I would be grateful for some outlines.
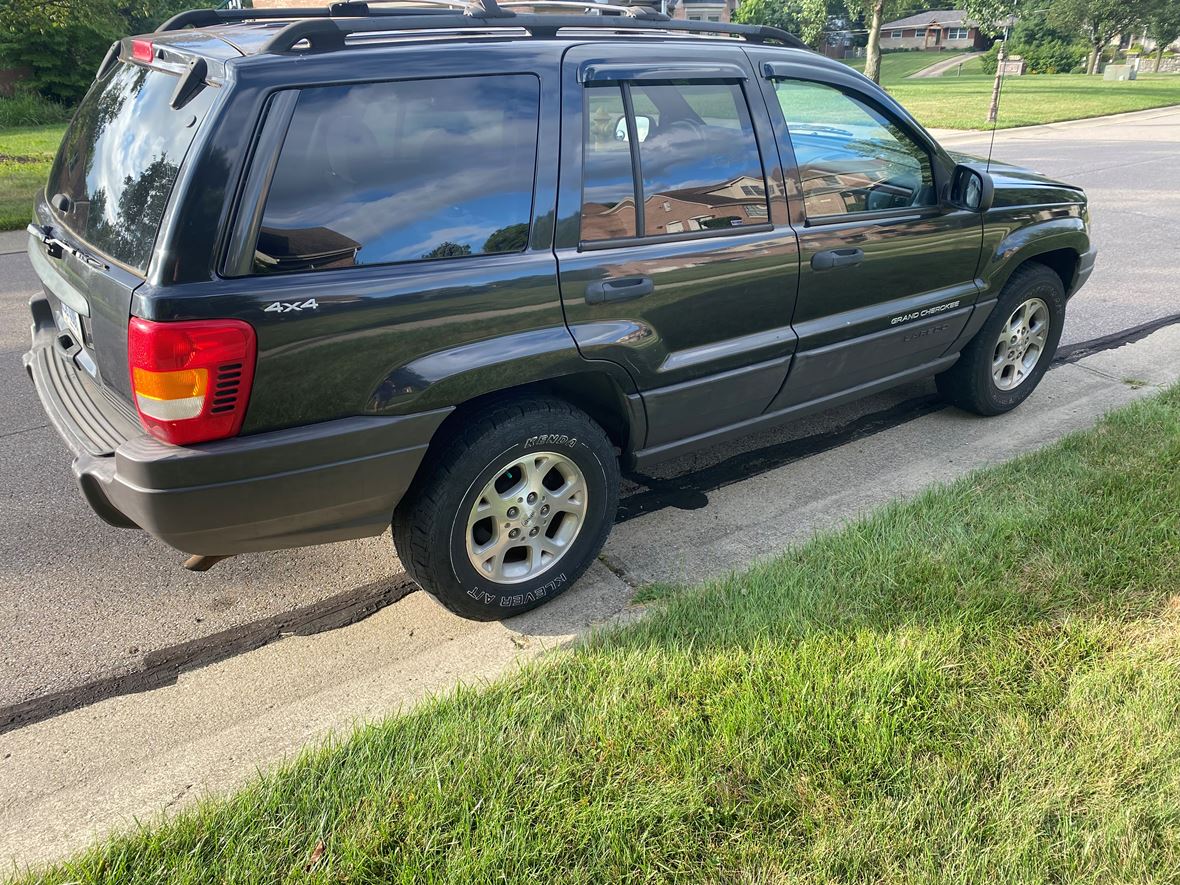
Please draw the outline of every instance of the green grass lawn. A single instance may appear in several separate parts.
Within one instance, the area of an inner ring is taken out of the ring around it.
[[[892,52],[881,54],[881,84],[886,85],[900,81],[933,64],[961,55],[962,53],[929,51],[915,51],[911,52]],[[865,58],[846,59],[845,62],[859,71],[864,71]]]
[[[0,129],[0,230],[14,230],[24,228],[31,219],[34,195],[46,182],[51,164],[64,132],[65,123],[40,126],[7,128]]]
[[[1005,79],[999,121],[1000,128],[1040,124],[1180,104],[1180,74],[1140,75],[1139,80],[1126,82],[1106,81],[1094,76],[1061,74],[1014,77]],[[933,128],[985,128],[993,81],[990,76],[965,74],[959,77],[948,75],[936,78],[885,83],[887,90],[925,126]]]
[[[44,882],[715,882],[1176,882],[1180,850],[1180,387],[1109,417],[1092,432],[898,504],[737,576],[699,587],[648,590],[649,616],[482,688],[468,688],[313,753],[232,796],[113,840],[45,874]]]

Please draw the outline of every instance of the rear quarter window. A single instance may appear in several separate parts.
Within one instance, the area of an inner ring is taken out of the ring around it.
[[[178,111],[168,105],[178,81],[177,75],[131,63],[120,63],[92,85],[67,130],[50,175],[46,193],[51,199],[60,193],[70,200],[66,212],[56,211],[61,223],[87,244],[122,265],[141,273],[146,270],[167,202],[189,148],[213,100],[215,89],[205,88]]]
[[[442,259],[484,254],[522,251],[527,246],[532,208],[539,105],[539,80],[530,74],[360,84],[306,89],[300,93],[269,188],[254,252],[253,272],[263,274]]]

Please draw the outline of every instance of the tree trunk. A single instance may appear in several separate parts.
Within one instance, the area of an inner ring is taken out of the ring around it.
[[[866,51],[866,59],[864,75],[876,83],[880,83],[880,34],[885,0],[873,0],[871,20]]]
[[[1104,43],[1100,42],[1093,46],[1091,67],[1088,71],[1089,74],[1095,74],[1099,73],[1104,45]]]
[[[1161,43],[1157,48],[1154,66],[1154,73],[1159,73],[1165,46]]]
[[[1005,41],[1001,40],[998,44],[996,73],[993,85],[993,91],[987,117],[987,122],[992,125],[997,121],[1002,79],[1006,53]]]

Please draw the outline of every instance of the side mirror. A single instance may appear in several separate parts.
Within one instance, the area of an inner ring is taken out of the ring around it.
[[[639,142],[645,141],[651,130],[653,119],[646,115],[635,115],[636,131]],[[618,118],[615,128],[615,138],[619,141],[628,141],[628,135],[626,118],[622,116]]]
[[[954,208],[983,213],[987,212],[992,206],[994,195],[994,184],[989,174],[977,168],[960,163],[954,168],[949,189],[948,203]]]

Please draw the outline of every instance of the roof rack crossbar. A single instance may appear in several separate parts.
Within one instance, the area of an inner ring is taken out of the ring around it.
[[[680,32],[739,36],[756,43],[777,43],[794,48],[809,48],[790,32],[769,26],[680,20],[653,20],[645,16],[613,16],[534,14],[516,14],[503,9],[494,17],[486,17],[469,6],[463,14],[450,13],[438,14],[436,10],[418,9],[416,15],[398,16],[396,22],[383,17],[353,18],[314,17],[291,23],[275,34],[263,49],[268,52],[286,52],[306,40],[312,51],[325,51],[343,48],[347,36],[369,32],[402,32],[418,30],[490,30],[503,28],[524,30],[534,37],[553,37],[561,29],[588,29],[616,31]],[[481,0],[493,5],[496,0]]]

